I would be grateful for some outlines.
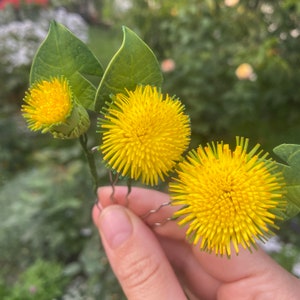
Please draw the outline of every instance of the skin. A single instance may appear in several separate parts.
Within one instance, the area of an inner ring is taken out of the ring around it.
[[[250,299],[261,300],[291,300],[300,298],[300,280],[286,271],[260,249],[254,250],[252,254],[247,250],[241,249],[238,255],[234,255],[229,259],[200,251],[198,247],[188,243],[185,238],[185,228],[179,228],[175,221],[170,221],[161,226],[152,226],[156,222],[160,222],[171,216],[176,207],[165,206],[158,211],[145,217],[147,212],[169,202],[169,195],[157,191],[139,188],[133,188],[128,199],[126,199],[127,187],[116,187],[112,198],[112,187],[101,187],[98,191],[98,204],[93,207],[92,216],[101,238],[108,258],[113,270],[121,285],[125,294],[129,300],[186,299],[194,299],[209,300],[213,299],[224,300],[246,300]]]

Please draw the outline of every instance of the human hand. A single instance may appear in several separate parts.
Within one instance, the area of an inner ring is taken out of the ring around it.
[[[168,222],[162,226],[151,227],[155,222],[160,222],[171,216],[176,208],[171,206],[166,206],[145,219],[141,218],[149,211],[156,208],[170,200],[168,195],[157,191],[139,188],[133,188],[130,194],[128,204],[126,199],[127,187],[115,187],[114,202],[111,201],[112,187],[103,187],[98,190],[99,204],[94,206],[92,214],[94,222],[98,229],[110,263],[126,295],[129,300],[149,300],[166,299],[175,300],[188,299],[216,299],[225,300],[270,299],[291,300],[300,298],[300,280],[286,271],[260,249],[254,250],[252,254],[247,250],[241,249],[238,256],[234,255],[229,259],[200,251],[197,247],[188,243],[185,238],[185,229],[180,227],[173,221]]]

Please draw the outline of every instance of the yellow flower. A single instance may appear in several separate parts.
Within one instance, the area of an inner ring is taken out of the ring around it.
[[[62,77],[55,77],[49,80],[43,80],[32,85],[26,94],[24,100],[25,104],[23,104],[21,110],[25,119],[27,120],[28,126],[32,131],[36,131],[41,130],[42,133],[50,132],[55,138],[74,138],[78,137],[87,130],[90,124],[89,117],[85,109],[79,104],[75,100],[70,87],[66,79]]]
[[[164,181],[164,176],[173,168],[177,161],[181,159],[181,155],[188,145],[190,140],[190,126],[189,117],[183,113],[184,107],[178,99],[174,99],[167,95],[163,96],[156,88],[149,85],[143,86],[137,86],[134,91],[126,91],[126,94],[120,93],[115,96],[112,104],[108,107],[103,119],[99,120],[99,125],[103,134],[103,142],[100,148],[109,167],[115,170],[123,176],[128,176],[132,179],[136,180],[141,178],[142,182],[151,185],[158,184],[159,178]]]
[[[281,173],[276,171],[276,163],[267,158],[268,153],[262,155],[258,144],[247,154],[248,139],[237,137],[236,147],[234,151],[231,151],[228,144],[218,143],[209,144],[204,148],[200,146],[197,151],[193,150],[188,154],[187,159],[179,164],[178,176],[170,185],[171,199],[172,205],[178,205],[182,206],[173,216],[178,219],[178,225],[187,225],[186,237],[195,245],[199,243],[200,249],[222,255],[230,256],[233,248],[238,255],[240,245],[251,250],[251,246],[255,248],[257,239],[264,241],[274,233],[269,227],[278,228],[274,222],[276,218],[280,219],[280,211],[284,209],[285,203],[282,197],[283,189],[283,181]]]
[[[239,65],[235,71],[235,73],[239,80],[255,80],[256,78],[256,74],[255,74],[253,69],[251,65],[247,63],[243,63]]]

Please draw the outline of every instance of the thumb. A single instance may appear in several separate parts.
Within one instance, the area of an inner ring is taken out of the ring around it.
[[[186,299],[182,289],[166,257],[152,231],[136,216],[124,207],[117,205],[112,205],[105,208],[98,217],[95,217],[95,207],[93,214],[95,223],[98,228],[105,249],[112,268],[120,283],[128,299],[141,299],[145,300],[168,299]]]

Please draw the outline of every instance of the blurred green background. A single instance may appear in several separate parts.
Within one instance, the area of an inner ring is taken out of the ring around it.
[[[214,140],[225,140],[231,143],[236,135],[248,136],[252,144],[260,143],[272,156],[272,149],[282,143],[300,143],[300,3],[296,0],[269,1],[251,0],[188,0],[51,0],[41,0],[31,4],[21,1],[1,0],[0,5],[0,168],[0,299],[12,300],[19,299],[125,299],[110,269],[91,221],[90,212],[95,198],[85,159],[78,142],[53,140],[50,136],[33,133],[28,130],[20,112],[21,103],[28,84],[30,65],[34,54],[47,32],[50,20],[54,18],[66,26],[89,45],[105,67],[122,42],[121,25],[129,26],[152,48],[161,64],[164,75],[163,91],[179,97],[185,105],[192,122],[192,147]],[[290,271],[300,276],[300,218],[296,217],[284,224],[268,250],[277,261]],[[91,114],[92,126],[89,132],[89,147],[97,145],[100,139],[95,132],[96,115]],[[101,157],[96,156],[102,184],[108,184],[108,176],[101,163]]]

